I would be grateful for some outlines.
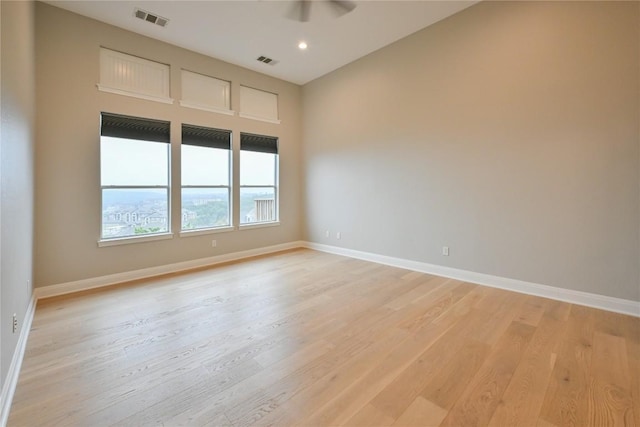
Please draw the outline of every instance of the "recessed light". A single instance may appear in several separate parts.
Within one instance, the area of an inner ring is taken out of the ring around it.
[[[304,50],[306,50],[308,46],[306,42],[302,41],[298,44],[299,49]]]

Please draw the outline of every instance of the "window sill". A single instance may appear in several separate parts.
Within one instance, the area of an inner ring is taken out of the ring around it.
[[[133,97],[141,99],[147,100],[169,104],[173,104],[174,100],[171,98],[151,95],[139,93],[111,87],[99,84],[96,85],[99,91],[115,94]]]
[[[280,222],[278,221],[274,221],[272,222],[252,223],[246,224],[242,224],[239,226],[239,230],[244,230],[258,228],[280,226]]]
[[[109,239],[102,239],[97,242],[99,247],[104,247],[122,245],[147,242],[161,240],[167,240],[173,238],[173,233],[160,233],[162,234],[157,234],[142,236],[136,236],[119,238]]]
[[[235,111],[228,109],[219,108],[212,106],[204,105],[192,102],[181,100],[179,102],[182,107],[190,108],[204,111],[216,113],[233,116],[235,115]]]
[[[184,230],[179,233],[180,237],[190,237],[210,234],[214,234],[235,231],[237,227],[231,226],[227,226],[225,227],[210,228],[200,229],[188,230]]]
[[[278,119],[274,119],[266,117],[257,116],[245,113],[240,112],[238,115],[242,118],[250,119],[269,123],[276,124],[281,124],[281,120]]]

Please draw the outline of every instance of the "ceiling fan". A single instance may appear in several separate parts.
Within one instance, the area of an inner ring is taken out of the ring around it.
[[[323,3],[328,4],[333,7],[334,11],[339,15],[343,15],[352,11],[356,6],[355,1],[345,0],[330,0],[322,1],[302,0],[296,0],[293,8],[297,8],[297,13],[292,15],[298,20],[302,22],[308,22],[310,18],[311,7],[312,3]]]

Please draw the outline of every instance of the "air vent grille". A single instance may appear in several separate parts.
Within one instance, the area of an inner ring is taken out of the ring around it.
[[[257,58],[257,61],[270,65],[275,65],[279,62],[277,61],[276,61],[271,58],[265,56],[261,56]]]
[[[161,17],[155,14],[136,8],[134,11],[134,16],[139,19],[164,27],[168,24],[169,20],[166,18]]]

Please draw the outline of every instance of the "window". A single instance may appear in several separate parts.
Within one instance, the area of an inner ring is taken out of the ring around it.
[[[278,139],[274,137],[255,135],[242,133],[240,145],[240,224],[248,224],[270,222],[278,221]]]
[[[230,82],[185,70],[182,70],[181,75],[182,79],[182,98],[180,102],[181,106],[215,112],[230,115],[234,114],[230,107],[230,90],[231,86]]]
[[[240,117],[248,118],[258,120],[279,124],[278,113],[278,95],[264,91],[243,86],[240,86]]]
[[[231,204],[230,180],[231,132],[227,130],[222,130],[183,124],[182,129],[182,149],[181,153],[182,161],[182,230],[190,230],[230,226],[231,222],[230,208]]]
[[[164,233],[169,232],[169,142],[170,126],[169,122],[104,113],[102,113],[100,149],[102,207],[102,216],[101,239],[108,239]]]
[[[170,65],[163,64],[104,48],[100,48],[100,82],[97,88],[102,91],[166,103],[174,102],[170,97]]]

